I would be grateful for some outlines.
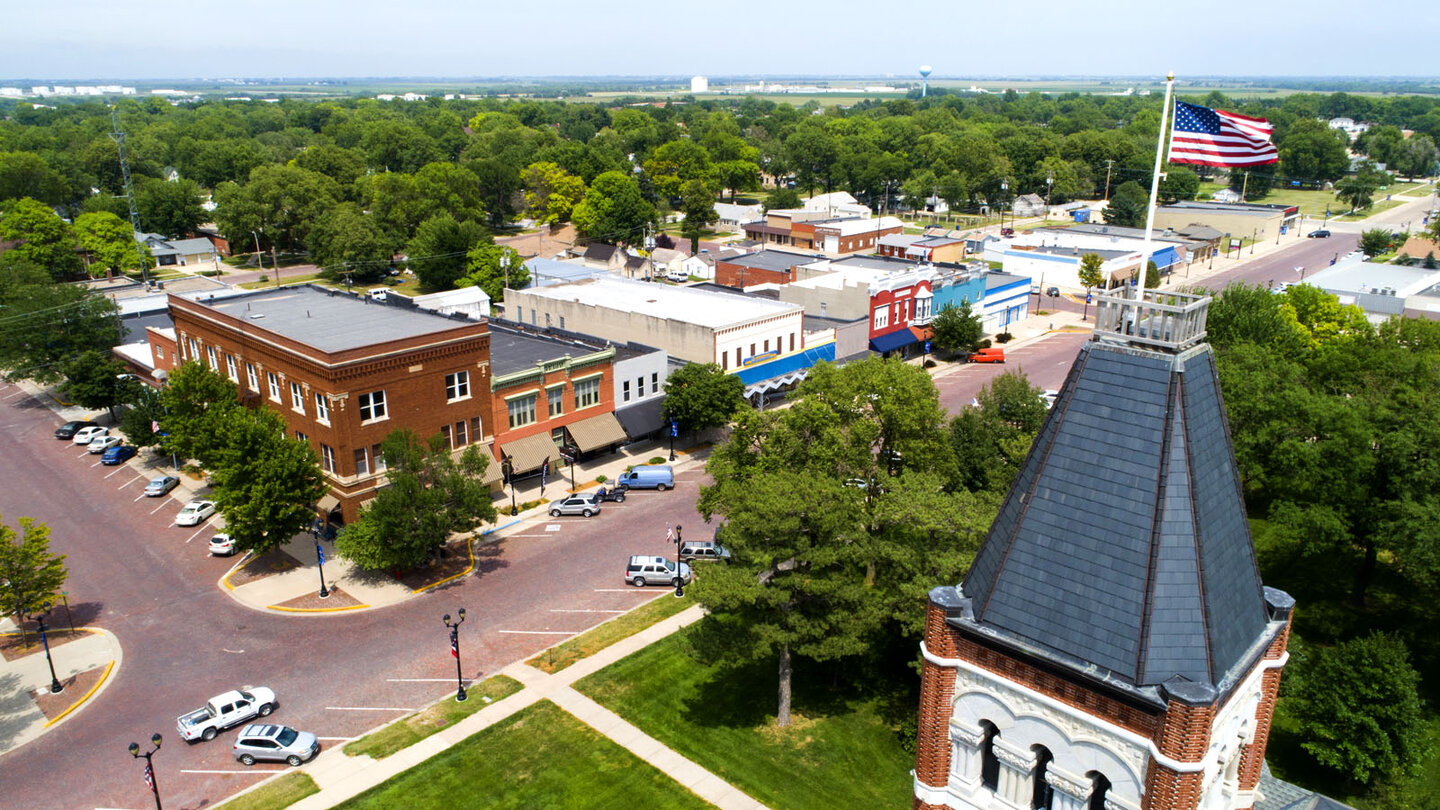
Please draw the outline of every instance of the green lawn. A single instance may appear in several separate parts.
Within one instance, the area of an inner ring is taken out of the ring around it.
[[[548,701],[541,701],[343,804],[341,808],[445,808],[484,808],[488,810],[515,808],[588,808],[623,810],[659,808],[703,808],[711,806],[686,789]]]
[[[870,688],[832,689],[834,669],[819,670],[797,662],[792,726],[784,730],[774,726],[776,678],[774,662],[723,671],[700,664],[687,653],[687,631],[681,631],[577,683],[576,688],[764,804],[788,810],[850,808],[896,808],[910,805],[913,756],[902,748],[900,735],[885,717],[915,716],[909,697],[897,700],[893,694],[877,696]]]
[[[693,595],[678,599],[671,596],[660,596],[639,607],[545,651],[526,662],[530,666],[552,674],[564,669],[578,661],[684,610],[694,604]]]
[[[278,810],[289,806],[319,791],[318,786],[308,774],[303,772],[293,772],[269,781],[255,789],[224,803],[226,810]]]
[[[421,711],[395,721],[377,731],[346,744],[343,750],[349,756],[368,755],[378,759],[388,756],[464,719],[493,703],[521,690],[524,686],[507,676],[497,675],[467,689],[467,701],[457,702],[451,698],[442,700]]]

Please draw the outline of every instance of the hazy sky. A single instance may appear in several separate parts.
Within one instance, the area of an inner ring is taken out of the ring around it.
[[[920,63],[933,64],[935,76],[1024,75],[1192,75],[1440,75],[1430,51],[1440,14],[1435,3],[1395,0],[1370,5],[1334,0],[1278,3],[1255,0],[1211,0],[1188,4],[1148,0],[914,3],[790,0],[745,3],[566,0],[497,3],[493,0],[239,0],[212,2],[167,0],[14,0],[4,3],[7,32],[0,47],[0,80],[43,80],[256,77],[663,75],[773,74],[911,76]]]

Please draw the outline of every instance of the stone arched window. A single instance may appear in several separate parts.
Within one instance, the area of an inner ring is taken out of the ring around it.
[[[1036,757],[1032,780],[1033,790],[1030,807],[1034,810],[1051,810],[1054,789],[1045,778],[1047,769],[1054,757],[1051,751],[1043,745],[1037,745],[1030,748]]]
[[[1092,787],[1088,806],[1088,810],[1105,810],[1105,801],[1112,783],[1104,775],[1098,772],[1092,771],[1085,775],[1091,779]]]
[[[998,728],[989,721],[981,721],[981,726],[984,731],[984,737],[981,747],[981,783],[988,790],[994,791],[998,788],[1000,764],[994,750],[995,739],[999,734]]]

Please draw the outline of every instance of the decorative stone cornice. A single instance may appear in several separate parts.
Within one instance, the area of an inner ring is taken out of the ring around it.
[[[1014,770],[1024,773],[1030,772],[1035,766],[1037,758],[1033,752],[1013,749],[1007,746],[997,737],[992,743],[992,750],[995,756],[1001,763]]]
[[[978,748],[983,741],[985,733],[983,729],[965,727],[952,722],[950,726],[950,733],[951,739],[955,742],[964,744],[972,748]]]
[[[1053,767],[1047,767],[1044,777],[1047,784],[1056,790],[1074,798],[1083,800],[1089,798],[1093,787],[1091,782],[1059,772]]]

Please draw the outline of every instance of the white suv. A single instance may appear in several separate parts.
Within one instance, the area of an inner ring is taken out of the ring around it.
[[[663,557],[635,555],[630,557],[625,573],[625,583],[638,587],[654,584],[676,586],[683,582],[688,583],[691,578],[691,567],[685,563],[680,564],[677,571],[676,563]]]

